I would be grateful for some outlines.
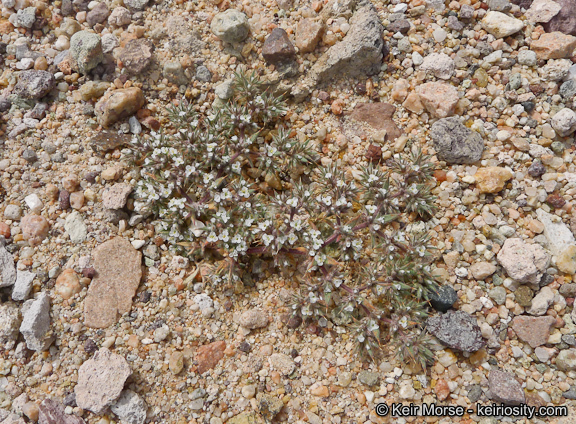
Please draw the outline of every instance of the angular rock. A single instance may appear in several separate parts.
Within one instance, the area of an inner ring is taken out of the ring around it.
[[[240,317],[240,325],[250,330],[267,327],[270,321],[269,318],[264,311],[257,309],[251,309],[244,312]]]
[[[476,132],[469,129],[461,123],[460,119],[456,117],[445,118],[440,119],[432,125],[431,131],[431,135],[434,146],[440,158],[450,164],[470,164],[480,160],[484,149],[484,143],[482,137]]]
[[[25,302],[22,308],[22,312],[23,318],[20,326],[20,330],[26,342],[28,349],[40,352],[48,349],[55,338],[50,334],[50,298],[46,292],[42,292],[35,300],[29,300]]]
[[[562,219],[559,217],[546,212],[540,208],[535,211],[538,219],[544,226],[544,230],[543,232],[548,242],[547,247],[553,255],[558,255],[564,251],[567,247],[576,243],[573,233],[567,225],[563,223]]]
[[[274,396],[267,394],[263,394],[260,399],[258,407],[259,411],[262,416],[268,423],[272,423],[275,417],[277,416],[284,406],[284,402],[280,399]]]
[[[75,62],[76,67],[80,73],[85,74],[89,72],[101,63],[103,59],[103,54],[101,40],[100,36],[88,31],[78,31],[70,38],[70,47],[69,51],[72,58]]]
[[[576,370],[576,349],[572,348],[570,349],[561,350],[556,358],[555,363],[557,368],[562,371],[569,371]]]
[[[0,304],[0,346],[7,351],[13,348],[18,337],[21,320],[20,313],[18,306],[11,302],[9,302]]]
[[[119,316],[130,311],[133,297],[139,285],[142,274],[141,264],[142,254],[134,248],[128,240],[117,237],[102,244],[93,250],[92,255],[94,259],[94,268],[97,274],[90,284],[84,304],[84,322],[86,326],[94,328],[105,328],[117,322]]]
[[[458,297],[457,293],[454,288],[448,285],[441,285],[437,291],[429,295],[429,300],[432,307],[436,310],[441,312],[445,312],[452,308],[453,304],[458,301]]]
[[[132,10],[139,11],[144,10],[149,0],[124,0],[124,4],[129,8]]]
[[[497,38],[504,38],[513,34],[521,30],[524,26],[523,21],[511,17],[503,13],[495,11],[489,11],[481,21],[482,27],[488,32]]]
[[[122,209],[126,204],[129,195],[132,191],[132,187],[128,184],[123,183],[119,183],[107,188],[104,191],[102,198],[102,204],[104,208],[111,209]]]
[[[560,12],[561,8],[560,4],[555,1],[551,0],[535,0],[530,7],[526,12],[525,15],[529,22],[538,23],[547,23],[555,16]]]
[[[146,405],[143,399],[136,393],[130,390],[124,390],[119,398],[110,407],[111,411],[118,416],[123,424],[143,424],[146,419]]]
[[[110,12],[105,2],[100,2],[91,10],[87,13],[86,18],[86,22],[90,27],[94,27],[96,24],[100,24],[105,22],[110,14]]]
[[[141,89],[136,87],[130,87],[130,88],[114,90],[105,94],[95,105],[95,113],[99,123],[106,128],[118,121],[134,114],[145,105],[145,99]]]
[[[550,331],[555,322],[555,318],[550,316],[536,317],[527,316],[521,315],[523,316],[516,316],[512,322],[512,328],[518,337],[518,338],[527,343],[533,348],[544,345],[548,342]]]
[[[36,7],[27,7],[17,11],[16,15],[16,19],[15,26],[30,29],[34,24],[36,20]]]
[[[568,136],[573,133],[576,129],[576,113],[571,109],[567,108],[563,108],[554,115],[551,122],[553,128],[560,136],[564,137]]]
[[[114,26],[120,27],[128,25],[131,23],[131,14],[129,10],[121,6],[116,6],[113,10],[108,18],[108,24]]]
[[[558,32],[554,32],[542,34],[538,40],[532,41],[530,47],[536,54],[538,59],[544,60],[565,58],[571,56],[576,47],[576,37]]]
[[[145,39],[134,39],[127,42],[125,46],[121,51],[118,58],[121,60],[124,67],[132,74],[140,74],[144,72],[149,65],[152,59],[153,48],[153,44]]]
[[[79,212],[75,211],[68,215],[65,221],[64,227],[70,238],[73,243],[81,243],[85,241],[87,237],[87,228],[81,215]]]
[[[104,155],[105,153],[122,147],[130,144],[132,136],[128,134],[123,134],[111,131],[101,131],[92,138],[89,143],[92,149],[100,155]]]
[[[495,369],[490,371],[488,378],[489,389],[491,399],[497,402],[501,402],[508,405],[519,405],[525,403],[525,395],[520,383],[518,382],[513,374],[500,370]]]
[[[459,99],[456,88],[446,83],[436,82],[429,82],[420,85],[416,88],[416,92],[419,96],[420,100],[428,112],[433,116],[439,118],[444,118],[453,115],[454,111]]]
[[[548,287],[543,287],[540,291],[532,300],[531,306],[527,312],[532,315],[540,316],[545,314],[548,309],[553,302],[555,296],[553,291]]]
[[[266,39],[262,48],[262,55],[268,64],[278,64],[290,61],[296,56],[296,51],[289,38],[285,30],[281,28],[275,28]]]
[[[195,354],[195,359],[198,363],[198,367],[197,372],[201,374],[215,367],[218,363],[224,356],[224,351],[226,348],[226,343],[223,341],[217,341],[212,343],[199,347]]]
[[[296,29],[295,42],[296,47],[298,47],[300,53],[308,53],[314,51],[321,38],[324,31],[324,25],[322,21],[318,19],[306,18],[299,22]]]
[[[576,0],[554,0],[559,4],[561,8],[558,14],[551,18],[549,22],[543,24],[544,28],[546,32],[553,32],[558,31],[570,35],[576,36]]]
[[[541,278],[549,263],[549,257],[545,251],[540,245],[534,244],[528,244],[519,238],[508,238],[505,242],[501,249],[497,255],[497,259],[511,278],[522,283],[528,283],[537,286]]]
[[[85,421],[81,418],[77,416],[65,413],[65,406],[50,399],[44,399],[39,407],[39,415],[38,424],[85,424]]]
[[[478,169],[474,176],[476,180],[477,186],[481,193],[498,193],[503,189],[507,181],[513,178],[513,173],[508,169],[495,166],[492,166]]]
[[[432,53],[425,57],[419,69],[432,74],[440,79],[448,80],[454,75],[455,71],[455,65],[454,60],[447,55],[443,53]]]
[[[426,326],[429,332],[435,336],[443,343],[451,348],[466,352],[474,352],[482,348],[485,344],[479,327],[475,318],[462,311],[449,311],[442,315],[428,318],[426,322]]]
[[[531,306],[533,297],[533,291],[527,286],[521,286],[516,289],[514,293],[516,302],[521,306],[526,308]]]
[[[496,266],[489,262],[478,262],[470,266],[470,270],[473,276],[476,280],[483,280],[490,276],[496,272]]]
[[[363,384],[370,387],[373,386],[377,385],[379,383],[380,377],[378,373],[373,372],[365,370],[361,371],[358,375],[358,381],[359,381]]]
[[[32,288],[33,281],[36,275],[36,274],[31,272],[18,270],[17,272],[16,281],[12,293],[12,300],[19,301],[26,300]]]
[[[214,35],[215,35],[223,41],[234,44],[244,41],[248,37],[250,29],[247,17],[245,14],[235,9],[229,9],[224,12],[218,13],[212,20],[210,28]]]
[[[130,366],[122,356],[111,352],[106,348],[101,348],[93,357],[82,364],[78,371],[78,381],[74,390],[78,407],[89,410],[96,414],[101,414],[120,397],[122,391],[126,380],[131,374]]]
[[[41,70],[26,70],[28,71],[23,71],[18,74],[18,82],[14,88],[13,94],[26,99],[40,99],[49,93],[55,87],[55,79],[52,73]]]
[[[7,287],[11,286],[16,282],[17,276],[16,268],[14,262],[13,256],[4,248],[3,244],[0,243],[0,287]]]
[[[560,271],[571,275],[576,274],[576,245],[572,244],[564,249],[556,258],[556,266]]]
[[[388,103],[380,102],[378,103],[357,103],[354,109],[350,115],[350,118],[360,122],[364,122],[368,124],[376,130],[385,130],[387,139],[392,142],[401,135],[401,131],[393,120],[393,117],[396,110],[395,106]]]

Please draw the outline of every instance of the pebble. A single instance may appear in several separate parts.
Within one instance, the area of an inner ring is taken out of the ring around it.
[[[470,268],[473,277],[478,280],[483,280],[490,276],[496,272],[496,266],[489,262],[480,262],[473,264]]]
[[[291,60],[295,57],[296,51],[289,38],[285,30],[280,28],[275,28],[266,39],[262,48],[262,55],[267,63],[278,65]]]
[[[21,222],[21,226],[22,234],[25,240],[29,242],[31,246],[35,246],[41,243],[48,235],[49,229],[50,227],[48,221],[43,216],[34,214],[28,214],[22,218]]]
[[[294,371],[296,366],[293,359],[287,355],[280,353],[273,353],[268,359],[271,369],[275,370],[279,372],[283,375],[290,375]]]
[[[20,311],[17,305],[12,302],[0,304],[0,342],[8,349],[13,348],[18,338],[19,328],[21,321]]]
[[[46,350],[53,342],[54,338],[50,333],[50,298],[46,292],[42,292],[36,299],[27,300],[24,304],[22,310],[22,322],[20,326],[20,332],[24,338],[28,349],[40,352]]]
[[[481,21],[482,27],[496,38],[504,38],[516,33],[524,27],[523,21],[511,17],[503,13],[496,11],[489,11]]]
[[[147,407],[145,402],[138,394],[131,390],[124,390],[116,401],[110,405],[110,410],[120,419],[122,423],[131,424],[144,424],[147,414]]]
[[[576,349],[572,348],[571,349],[567,349],[560,351],[556,358],[555,363],[557,368],[562,371],[570,371],[576,369]]]
[[[501,402],[507,405],[519,405],[525,403],[525,399],[524,392],[519,382],[518,382],[513,374],[497,369],[492,369],[488,376],[488,380],[490,395],[491,399],[497,402]]]
[[[226,343],[223,341],[217,341],[206,345],[200,346],[196,352],[194,357],[198,364],[197,372],[201,374],[215,367],[220,361],[224,356],[224,352],[226,348]]]
[[[554,299],[555,295],[553,291],[548,287],[543,287],[540,291],[532,300],[531,307],[527,312],[532,315],[539,316],[544,315],[552,303]]]
[[[547,344],[552,326],[555,324],[555,319],[550,316],[539,317],[523,316],[516,316],[512,322],[512,327],[518,338],[527,343],[533,348]]]
[[[16,301],[22,301],[27,299],[32,289],[34,278],[36,277],[36,273],[25,271],[18,270],[12,293],[12,299]]]
[[[0,287],[8,287],[14,285],[17,279],[17,273],[13,257],[4,247],[5,246],[0,242]]]
[[[210,25],[210,28],[214,35],[215,35],[223,41],[234,44],[235,43],[239,43],[245,40],[248,36],[250,29],[248,22],[247,16],[243,13],[235,9],[229,9],[224,12],[219,13],[214,16]]]
[[[564,137],[568,136],[573,133],[576,129],[576,113],[571,109],[567,108],[563,108],[554,115],[551,122],[552,126],[558,135]]]
[[[26,70],[19,73],[18,78],[18,82],[13,90],[13,94],[14,94],[25,99],[33,99],[35,100],[40,99],[47,95],[55,86],[55,79],[52,73],[42,70]]]
[[[295,42],[296,47],[298,48],[300,53],[309,53],[315,50],[322,37],[324,30],[324,25],[321,20],[310,18],[305,18],[299,22],[296,29]]]
[[[66,300],[69,299],[81,291],[79,279],[76,273],[73,269],[66,269],[59,275],[56,281],[54,289],[55,293],[61,297]]]
[[[543,248],[536,244],[528,244],[518,238],[511,238],[506,240],[497,256],[498,261],[503,267],[511,278],[522,283],[527,283],[537,285],[549,263],[549,257]]]
[[[132,191],[132,187],[130,185],[123,183],[119,183],[105,189],[102,195],[102,207],[109,209],[119,209],[123,208],[126,204],[129,195]]]
[[[476,321],[472,316],[462,311],[448,311],[443,315],[428,318],[426,322],[428,330],[442,342],[451,348],[467,352],[474,352],[482,348],[485,344]]]
[[[452,86],[448,84],[439,82],[428,82],[417,87],[416,92],[427,111],[433,116],[439,118],[444,118],[453,115],[459,99],[457,90]]]
[[[85,241],[87,237],[87,228],[82,216],[79,212],[75,211],[67,216],[65,222],[64,227],[72,242],[75,243],[81,243]]]
[[[132,373],[129,365],[123,357],[103,347],[94,354],[94,356],[83,363],[78,370],[78,381],[74,389],[77,405],[81,408],[100,415],[120,397],[126,380]]]
[[[250,330],[267,327],[269,323],[269,318],[265,312],[259,309],[250,309],[242,313],[239,320],[240,325]]]
[[[479,169],[474,176],[480,193],[498,193],[503,189],[506,182],[513,178],[513,173],[509,170],[505,168],[494,166]]]
[[[80,73],[85,74],[89,72],[102,62],[103,58],[102,44],[100,36],[91,32],[85,30],[76,32],[70,39],[70,46],[69,53],[74,60]]]
[[[134,114],[146,103],[144,96],[141,89],[136,87],[114,90],[107,93],[95,104],[95,113],[99,123],[106,128],[118,121]]]
[[[125,46],[119,54],[119,58],[127,71],[133,74],[141,74],[147,69],[151,62],[153,55],[153,46],[148,40],[142,39],[134,39],[127,42]]]

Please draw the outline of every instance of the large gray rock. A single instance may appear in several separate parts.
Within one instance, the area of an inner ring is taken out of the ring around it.
[[[525,395],[520,383],[518,382],[513,374],[500,370],[495,369],[490,371],[488,378],[490,396],[492,400],[510,405],[519,405],[525,403]]]
[[[15,283],[17,275],[13,257],[4,247],[1,243],[0,246],[0,287],[7,287],[11,286]]]
[[[51,72],[40,70],[28,70],[26,71],[22,71],[18,76],[18,82],[13,91],[13,94],[26,99],[40,99],[49,93],[55,87],[55,79]]]
[[[31,272],[18,270],[17,272],[16,281],[12,293],[12,299],[16,301],[21,301],[26,300],[32,288],[34,277],[35,279],[36,274]]]
[[[482,348],[485,344],[479,327],[475,318],[463,311],[448,311],[447,313],[437,316],[428,318],[426,324],[428,331],[439,339],[443,343],[451,348],[466,352],[474,352]]]
[[[238,43],[244,41],[248,36],[250,30],[247,16],[243,13],[235,9],[230,9],[217,14],[213,19],[210,26],[212,33],[223,41],[230,43]]]
[[[103,55],[101,39],[97,34],[87,31],[79,31],[72,36],[70,40],[70,47],[69,51],[71,56],[76,63],[77,68],[81,74],[86,74],[89,72],[101,63],[103,59]]]
[[[469,164],[477,162],[481,159],[484,148],[484,143],[482,137],[476,132],[471,130],[461,123],[459,117],[449,117],[440,119],[432,125],[431,131],[431,135],[434,146],[440,158],[450,164]]]
[[[82,364],[78,371],[78,382],[74,390],[78,407],[89,410],[97,414],[101,414],[120,397],[122,391],[126,380],[130,376],[131,372],[128,362],[121,356],[111,352],[106,348],[101,348],[93,357]]]
[[[125,390],[114,404],[112,404],[110,408],[112,412],[118,416],[123,424],[143,424],[146,418],[146,405],[143,399],[134,392],[130,390]]]
[[[361,76],[372,75],[379,72],[382,63],[384,44],[382,37],[383,27],[376,10],[372,4],[368,3],[356,10],[350,21],[351,26],[347,34],[342,41],[330,47],[326,53],[321,56],[311,69],[304,81],[293,88],[292,93],[297,100],[303,100],[316,85],[331,79],[339,79],[346,76]]]
[[[23,319],[20,327],[20,331],[25,339],[28,349],[40,352],[46,350],[50,346],[54,339],[53,335],[50,334],[50,300],[47,292],[43,292],[34,300],[29,300],[24,303],[22,310]]]

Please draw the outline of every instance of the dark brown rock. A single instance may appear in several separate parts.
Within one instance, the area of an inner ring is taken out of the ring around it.
[[[366,153],[366,157],[370,162],[375,163],[379,163],[382,159],[382,150],[380,146],[373,144],[371,144],[368,148]]]
[[[547,23],[542,24],[544,28],[547,32],[553,32],[558,31],[570,35],[576,35],[576,0],[555,0],[561,7],[560,12]]]
[[[127,42],[119,57],[126,69],[133,74],[140,74],[147,68],[150,63],[152,58],[153,46],[149,41],[142,39],[135,39]]]
[[[291,60],[296,56],[296,51],[289,39],[285,30],[280,28],[275,28],[270,34],[265,41],[262,50],[262,55],[267,63],[274,64],[286,62]]]
[[[387,140],[393,141],[394,140],[401,135],[401,131],[392,119],[396,109],[394,105],[382,102],[376,103],[358,103],[350,115],[352,119],[369,124],[373,128],[377,130],[385,130],[387,135]]]
[[[404,19],[399,19],[389,24],[386,29],[391,32],[395,33],[399,32],[403,34],[407,34],[410,29],[411,26],[408,20]]]
[[[133,135],[127,134],[121,134],[117,132],[111,131],[102,131],[93,137],[89,143],[93,150],[98,154],[103,155],[108,152],[130,144],[131,139]]]
[[[39,415],[38,424],[85,424],[84,420],[78,416],[66,414],[64,406],[50,399],[46,399],[39,405]]]
[[[547,197],[546,201],[552,206],[557,209],[563,207],[566,203],[566,201],[559,195],[555,193],[552,193]]]

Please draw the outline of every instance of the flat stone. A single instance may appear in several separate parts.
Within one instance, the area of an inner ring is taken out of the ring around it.
[[[401,131],[393,120],[393,117],[396,110],[396,107],[388,103],[381,102],[377,103],[357,103],[354,109],[350,115],[350,118],[357,121],[366,123],[376,130],[385,130],[387,139],[393,141],[403,133]]]
[[[214,35],[215,35],[223,41],[230,43],[239,43],[243,41],[248,37],[250,29],[247,16],[243,13],[235,9],[228,9],[226,11],[216,14],[212,20],[210,28]]]
[[[102,204],[104,208],[111,209],[119,209],[123,208],[126,204],[129,195],[132,191],[132,187],[128,184],[124,183],[119,183],[107,188],[103,191],[102,200]]]
[[[529,344],[533,348],[544,345],[547,343],[550,334],[550,330],[555,323],[555,318],[550,316],[537,317],[521,315],[523,316],[516,316],[512,322],[512,327],[519,339]]]
[[[28,296],[32,289],[33,281],[36,275],[36,274],[31,272],[18,270],[17,273],[16,279],[12,293],[12,299],[16,301],[21,301],[26,300]]]
[[[140,74],[146,70],[152,59],[154,46],[149,40],[143,39],[134,39],[127,42],[125,46],[121,51],[119,55],[119,58],[126,69],[133,74]]]
[[[295,370],[296,366],[293,359],[289,356],[281,353],[273,353],[268,359],[271,368],[277,371],[281,374],[286,376],[291,374]]]
[[[132,137],[130,134],[124,134],[112,131],[101,131],[91,138],[89,143],[92,149],[93,150],[100,155],[103,155],[108,152],[129,145],[131,141]]]
[[[257,309],[251,309],[242,313],[240,317],[240,325],[250,330],[267,327],[269,323],[269,318],[263,310]]]
[[[523,21],[511,17],[503,13],[495,11],[489,11],[481,21],[482,27],[488,32],[497,38],[504,38],[522,30],[524,26]]]
[[[547,23],[555,16],[560,12],[561,8],[560,4],[555,1],[551,0],[535,0],[530,7],[526,12],[525,15],[529,22],[538,23]]]
[[[380,375],[378,373],[365,370],[361,371],[358,375],[358,380],[363,384],[370,387],[370,386],[374,386],[378,384],[380,379]]]
[[[509,170],[505,168],[494,166],[487,167],[478,169],[474,176],[477,186],[481,193],[498,193],[503,189],[507,181],[513,178],[513,173]]]
[[[119,316],[130,311],[133,298],[140,282],[142,275],[142,254],[134,248],[128,240],[117,237],[95,248],[92,253],[94,260],[93,266],[97,273],[90,285],[84,304],[84,321],[86,326],[94,328],[105,328],[117,322]]]
[[[553,291],[547,286],[542,288],[538,294],[532,299],[531,307],[527,312],[532,315],[540,316],[545,314],[548,309],[553,302],[555,295]]]
[[[455,71],[455,63],[453,59],[447,55],[443,53],[432,53],[425,57],[419,69],[430,73],[436,77],[440,79],[448,80],[454,75]]]
[[[525,403],[525,395],[520,383],[518,382],[513,374],[500,370],[495,369],[490,371],[488,379],[489,388],[492,400],[510,405],[519,405]]]
[[[40,352],[48,349],[54,340],[54,336],[50,334],[50,298],[46,292],[42,292],[35,300],[29,300],[25,302],[22,308],[22,314],[23,318],[20,327],[20,332],[23,336],[26,342],[28,349]]]
[[[518,238],[511,238],[506,240],[497,256],[498,261],[503,267],[511,278],[522,283],[528,283],[537,286],[541,278],[549,263],[549,258],[547,254],[541,246],[536,244],[529,244]]]
[[[139,109],[143,107],[146,101],[141,89],[137,87],[130,87],[130,88],[114,90],[105,94],[95,105],[95,113],[99,123],[104,127],[108,127],[120,120],[128,117],[136,113]]]
[[[16,268],[14,262],[13,256],[4,248],[3,244],[0,243],[0,287],[7,287],[11,286],[16,282],[17,276]]]
[[[543,33],[538,40],[534,40],[530,45],[531,50],[535,52],[539,60],[560,59],[570,57],[576,47],[576,37],[558,32],[553,32],[551,33]],[[553,0],[551,3],[557,4]]]
[[[478,262],[470,266],[470,270],[473,276],[476,280],[483,280],[490,276],[496,272],[496,266],[489,262]]]
[[[224,356],[224,350],[226,349],[226,345],[225,341],[217,341],[212,343],[205,345],[199,347],[195,354],[195,360],[198,364],[197,372],[201,374],[215,367],[218,363]]]
[[[308,53],[314,51],[322,37],[324,30],[324,24],[321,19],[305,18],[300,21],[296,27],[295,44],[298,48],[300,53]]]
[[[78,370],[78,381],[74,390],[78,407],[91,411],[99,416],[120,397],[122,391],[126,380],[131,374],[130,366],[122,356],[118,355],[103,347],[90,359],[83,363]]]
[[[70,238],[71,242],[76,243],[81,243],[85,241],[87,237],[87,228],[81,215],[78,211],[74,211],[66,217],[64,227]]]
[[[55,86],[55,79],[52,73],[42,70],[28,70],[18,73],[18,82],[14,88],[13,94],[26,99],[39,99],[47,95]]]
[[[78,416],[66,413],[64,405],[61,404],[50,399],[44,399],[39,407],[39,415],[38,424],[85,424],[84,420]]]
[[[456,88],[446,83],[438,82],[429,82],[420,85],[416,88],[416,92],[419,96],[420,100],[428,112],[433,116],[439,118],[444,118],[453,115],[454,111],[459,99]]]
[[[130,390],[124,390],[118,399],[110,407],[111,411],[117,416],[118,416],[123,424],[144,424],[146,417],[146,412],[147,408],[143,399],[136,393]]]
[[[484,347],[485,343],[482,337],[480,329],[475,318],[468,314],[462,311],[449,311],[444,314],[437,316],[428,318],[426,322],[426,326],[429,332],[438,338],[441,342],[454,349],[467,352],[474,352]]]
[[[281,28],[275,28],[266,39],[262,48],[262,55],[267,63],[272,64],[279,64],[295,59],[296,51],[289,38],[285,30]]]
[[[575,238],[569,227],[563,222],[561,218],[556,215],[551,214],[540,208],[535,211],[539,221],[543,224],[544,228],[543,232],[548,242],[547,247],[553,255],[558,255],[571,245],[576,244]]]

